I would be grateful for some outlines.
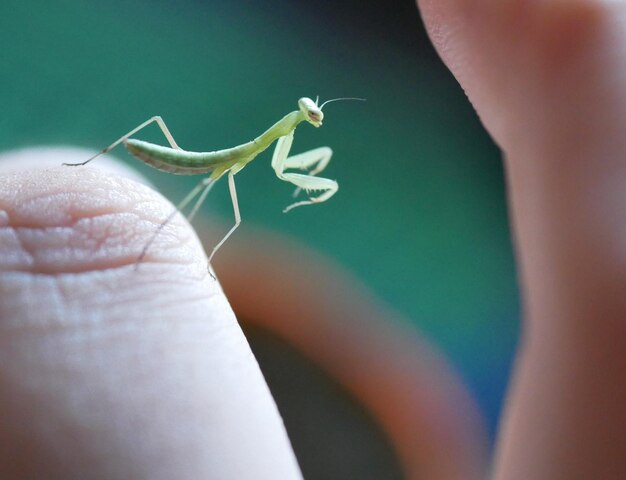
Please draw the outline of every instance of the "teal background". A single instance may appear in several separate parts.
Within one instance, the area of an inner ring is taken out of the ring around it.
[[[211,1],[175,0],[90,2],[81,0],[33,1],[3,0],[0,4],[0,147],[4,149],[41,144],[70,144],[99,149],[154,114],[162,115],[181,147],[191,150],[211,150],[232,146],[252,138],[295,107],[298,97],[366,96],[367,103],[343,102],[327,106],[324,126],[317,130],[305,124],[298,128],[292,153],[329,144],[335,153],[326,175],[339,181],[340,192],[328,203],[283,215],[280,210],[291,201],[291,186],[277,180],[269,166],[270,153],[249,165],[237,178],[243,228],[257,225],[283,232],[321,251],[352,272],[436,342],[459,369],[488,416],[491,433],[495,428],[517,332],[518,304],[499,155],[456,82],[439,61],[424,32],[415,5],[405,0],[374,5],[353,1]],[[129,160],[175,202],[194,185],[195,178],[172,177]],[[214,191],[203,210],[231,221],[231,208],[225,183]],[[164,142],[156,128],[141,134],[142,139]]]

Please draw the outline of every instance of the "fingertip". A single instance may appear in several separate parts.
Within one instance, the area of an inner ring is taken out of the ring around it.
[[[4,228],[3,255],[13,260],[2,267],[49,274],[76,272],[134,266],[147,242],[154,240],[145,256],[145,263],[169,263],[184,266],[195,265],[197,272],[206,271],[206,256],[192,229],[182,217],[176,216],[161,229],[160,224],[172,213],[174,207],[156,192],[144,184],[145,180],[131,169],[115,161],[102,161],[99,168],[60,166],[63,161],[72,162],[89,152],[73,149],[28,149],[5,154],[0,157],[0,202]]]
[[[607,55],[600,35],[606,22],[615,12],[615,2],[596,0],[418,0],[429,36],[441,57],[463,88],[486,127],[498,144],[506,149],[518,133],[537,123],[537,112],[545,110],[548,104],[553,104],[558,111],[563,106],[551,99],[561,99],[578,90],[582,72],[593,70],[593,62]]]
[[[218,282],[207,273],[207,258],[191,226],[179,215],[160,231],[142,263],[136,269],[136,257],[174,207],[151,188],[118,174],[124,168],[112,163],[109,172],[90,167],[61,167],[63,161],[82,161],[79,153],[37,149],[5,155],[0,170],[0,419],[0,476],[15,478],[184,478],[301,478],[282,423],[264,379]],[[11,457],[33,460],[23,465],[11,464]]]

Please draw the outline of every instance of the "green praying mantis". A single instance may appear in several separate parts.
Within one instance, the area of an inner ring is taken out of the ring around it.
[[[136,266],[140,264],[158,233],[169,223],[176,213],[186,208],[193,200],[197,199],[187,218],[191,221],[215,184],[222,176],[227,175],[230,194],[234,211],[235,223],[222,239],[214,247],[208,259],[209,266],[216,253],[242,222],[239,209],[234,176],[276,140],[276,146],[270,163],[279,179],[289,182],[296,186],[294,198],[302,191],[320,193],[305,200],[297,201],[286,207],[283,211],[287,212],[297,207],[326,201],[338,191],[338,185],[336,181],[315,176],[326,168],[332,156],[332,150],[328,147],[321,147],[289,157],[295,129],[303,120],[317,128],[321,126],[324,118],[322,110],[326,104],[341,100],[365,100],[351,97],[331,99],[318,106],[318,100],[303,97],[298,100],[298,110],[289,113],[253,140],[231,148],[207,152],[197,152],[185,151],[179,147],[162,118],[158,116],[154,116],[141,124],[86,161],[79,163],[64,163],[68,166],[81,166],[112,150],[122,142],[130,153],[147,164],[162,171],[180,175],[192,175],[211,174],[199,182],[160,225],[144,247],[137,261]],[[157,124],[169,143],[169,147],[129,138],[153,122]],[[307,170],[307,174],[286,172],[289,169]]]

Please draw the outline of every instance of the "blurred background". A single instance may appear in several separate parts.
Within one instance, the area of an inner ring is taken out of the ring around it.
[[[253,138],[295,107],[298,97],[364,96],[368,102],[339,102],[327,106],[322,129],[301,125],[296,132],[292,154],[327,144],[335,153],[324,176],[338,180],[341,190],[328,203],[283,214],[282,209],[291,202],[291,186],[277,180],[269,164],[271,152],[260,157],[236,178],[243,223],[236,235],[246,235],[258,228],[274,231],[317,252],[355,277],[441,349],[463,379],[486,417],[489,436],[493,440],[516,340],[519,309],[507,219],[502,168],[499,155],[455,80],[440,62],[425,33],[413,1],[364,2],[353,0],[275,0],[271,2],[214,0],[88,1],[3,0],[0,4],[0,146],[2,150],[43,144],[72,145],[100,149],[152,115],[161,115],[183,149],[203,151],[230,147]],[[302,421],[300,399],[307,397],[331,424],[355,415],[339,427],[350,431],[337,442],[363,439],[362,478],[401,478],[392,456],[368,429],[357,404],[288,346],[270,334],[251,329],[247,332],[277,399],[307,478],[334,478],[309,458],[323,458]],[[143,166],[120,149],[116,153],[147,176],[175,204],[198,180],[194,177],[174,177]],[[233,219],[226,183],[213,190],[201,213],[222,219],[224,231]],[[139,135],[142,139],[165,143],[154,126]]]

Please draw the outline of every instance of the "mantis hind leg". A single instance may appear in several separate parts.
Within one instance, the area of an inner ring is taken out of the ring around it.
[[[207,177],[197,184],[189,193],[175,208],[162,223],[161,222],[155,231],[143,248],[137,260],[136,269],[142,261],[150,247],[158,235],[162,230],[174,217],[177,213],[185,209],[196,196],[200,195],[187,218],[189,222],[191,221],[206,198],[206,197],[214,185],[217,178]]]
[[[228,179],[229,189],[231,197],[234,213],[235,219],[235,223],[227,233],[213,249],[209,257],[208,261],[209,267],[212,260],[216,253],[219,249],[231,235],[239,226],[241,222],[241,218],[238,203],[233,171],[232,170],[228,172]]]
[[[151,124],[151,123],[156,122],[172,148],[176,149],[180,149],[162,118],[159,116],[154,116],[147,120],[124,135],[107,147],[85,161],[80,163],[62,163],[66,166],[80,166],[85,165],[100,156],[107,153],[139,131]]]

